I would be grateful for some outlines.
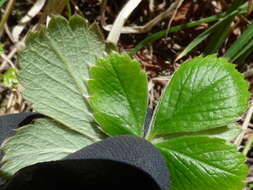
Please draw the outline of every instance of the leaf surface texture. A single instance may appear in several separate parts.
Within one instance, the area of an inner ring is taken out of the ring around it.
[[[121,55],[117,54],[111,54],[108,58],[100,60],[98,62],[91,70],[91,79],[88,84],[91,90],[91,95],[90,102],[93,109],[96,120],[103,126],[103,130],[110,135],[131,134],[133,135],[142,136],[144,123],[147,111],[148,101],[147,78],[145,73],[141,71],[140,64],[136,61],[133,60],[126,54]]]

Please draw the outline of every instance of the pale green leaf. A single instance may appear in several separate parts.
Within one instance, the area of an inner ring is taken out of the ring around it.
[[[102,132],[98,129],[90,110],[87,99],[88,94],[86,81],[89,79],[89,67],[95,64],[97,57],[102,57],[104,50],[104,44],[98,40],[94,34],[89,31],[86,21],[80,17],[74,16],[68,21],[61,17],[53,17],[49,24],[48,28],[36,33],[30,35],[27,40],[26,47],[19,57],[19,63],[21,67],[21,71],[18,77],[24,88],[23,94],[26,99],[32,103],[34,109],[43,114],[52,118],[39,120],[32,124],[18,130],[16,135],[10,138],[2,147],[5,153],[3,160],[4,164],[1,171],[7,175],[12,175],[21,168],[35,163],[60,159],[92,143],[104,138]]]
[[[240,153],[236,152],[236,147],[225,142],[224,140],[216,138],[191,136],[193,137],[183,137],[172,139],[156,145],[156,147],[160,149],[164,157],[170,173],[171,179],[171,183],[170,190],[215,190],[213,189],[222,190],[241,190],[244,185],[243,181],[246,177],[248,172],[247,168],[244,162],[246,161],[245,157]]]
[[[93,109],[96,120],[103,126],[103,130],[110,135],[129,134],[140,136],[142,137],[144,120],[145,120],[148,102],[147,78],[145,73],[141,71],[140,64],[136,61],[134,61],[126,54],[121,55],[117,54],[113,54],[105,59],[99,60],[95,66],[91,68],[91,79],[88,83],[91,91],[91,95],[90,102]]]
[[[74,131],[69,129],[55,121],[48,119],[38,119],[34,123],[18,129],[16,135],[10,138],[3,144],[3,148],[5,155],[2,161],[4,163],[1,169],[1,173],[8,176],[12,175],[20,169],[26,166],[28,166],[36,163],[62,159],[73,152],[77,151],[85,146],[94,142],[82,135]]]
[[[80,17],[74,16],[68,21],[62,17],[53,17],[49,24],[48,28],[37,33],[31,34],[27,40],[25,49],[21,54],[19,58],[19,63],[22,69],[19,75],[19,79],[24,88],[23,95],[25,99],[32,103],[34,109],[39,112],[54,119],[67,127],[87,136],[89,139],[100,140],[98,133],[94,129],[94,122],[86,97],[88,95],[86,81],[89,77],[89,67],[95,64],[97,58],[102,57],[104,50],[104,44],[97,40],[94,34],[88,30],[86,21]]]
[[[248,105],[249,92],[248,91],[248,85],[241,74],[235,69],[234,65],[229,63],[226,59],[213,56],[208,56],[206,57],[198,57],[183,64],[175,74],[163,93],[153,121],[154,124],[151,132],[151,136],[169,134],[177,132],[181,132],[200,131],[224,126],[237,120],[241,114],[245,111]]]

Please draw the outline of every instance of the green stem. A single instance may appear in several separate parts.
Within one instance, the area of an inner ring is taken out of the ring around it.
[[[1,36],[4,30],[4,26],[9,17],[10,14],[14,5],[16,0],[9,0],[8,4],[7,5],[6,9],[3,16],[2,17],[0,24],[0,36]]]
[[[66,0],[66,2],[68,13],[68,17],[69,19],[72,15],[71,7],[70,0]]]

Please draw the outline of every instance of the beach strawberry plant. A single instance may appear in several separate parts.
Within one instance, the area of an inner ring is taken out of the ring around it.
[[[26,47],[18,58],[21,69],[18,75],[19,81],[23,87],[23,97],[31,103],[35,111],[47,116],[17,130],[16,135],[6,140],[2,146],[5,155],[2,160],[3,164],[0,172],[5,176],[11,176],[21,168],[40,162],[58,160],[88,145],[110,136],[129,134],[144,138],[160,150],[168,167],[171,178],[171,190],[211,190],[215,189],[224,190],[242,190],[248,171],[245,163],[245,157],[229,142],[238,134],[239,128],[234,124],[247,108],[249,96],[248,85],[234,66],[225,59],[211,55],[204,57],[197,57],[184,63],[174,74],[171,80],[164,89],[159,102],[155,109],[146,133],[144,129],[144,124],[148,108],[148,82],[147,75],[142,70],[139,63],[126,54],[112,53],[106,53],[105,43],[99,39],[93,27],[88,25],[82,17],[74,16],[68,21],[62,17],[54,16],[50,22],[47,28],[30,35],[26,42]]]

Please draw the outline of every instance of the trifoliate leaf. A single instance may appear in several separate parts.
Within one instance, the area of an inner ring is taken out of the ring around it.
[[[26,43],[26,47],[19,57],[19,63],[22,69],[19,75],[19,79],[24,88],[23,94],[25,99],[31,102],[36,111],[50,117],[69,128],[75,130],[91,139],[98,140],[98,135],[94,128],[93,118],[87,101],[85,97],[88,96],[85,82],[89,77],[89,67],[95,64],[97,58],[102,56],[104,51],[104,44],[97,40],[95,36],[88,30],[86,21],[80,17],[74,16],[68,21],[62,17],[53,17],[49,24],[48,28],[39,32],[30,35]]]
[[[244,185],[243,181],[247,175],[247,168],[244,163],[246,159],[244,157],[241,153],[236,152],[236,148],[232,145],[230,145],[223,140],[216,138],[192,136],[193,137],[183,137],[172,139],[156,145],[160,150],[164,157],[170,173],[172,182],[169,190],[215,190],[213,189],[222,190],[241,190]]]
[[[239,72],[238,73],[232,64],[231,64],[225,59],[214,56],[208,56],[206,57],[198,57],[183,64],[180,68],[174,75],[171,81],[165,90],[160,101],[160,103],[154,118],[154,125],[152,129],[151,136],[153,137],[157,135],[169,134],[177,132],[182,132],[199,131],[224,126],[237,120],[241,114],[245,111],[248,105],[249,92],[248,91],[248,85]]]
[[[5,155],[2,161],[4,163],[1,169],[1,173],[3,173],[8,176],[12,175],[20,169],[26,166],[41,162],[43,162],[61,159],[85,146],[94,142],[82,135],[74,131],[69,129],[62,125],[52,120],[48,119],[39,119],[33,124],[28,125],[17,130],[16,135],[10,138],[3,144],[3,148]]]
[[[126,54],[121,55],[117,54],[113,54],[105,59],[99,60],[95,66],[91,68],[91,79],[88,83],[91,90],[91,95],[90,102],[93,109],[96,120],[103,126],[103,130],[110,135],[129,134],[141,136],[143,132],[143,126],[146,115],[148,101],[147,78],[144,72],[141,71],[140,64],[136,61],[134,61]]]
[[[76,151],[85,146],[104,138],[101,131],[98,130],[90,110],[86,97],[88,95],[86,82],[89,78],[89,67],[95,64],[97,57],[102,57],[104,50],[104,44],[98,40],[93,33],[88,30],[86,21],[80,17],[74,15],[69,22],[62,17],[53,17],[50,22],[48,28],[36,33],[30,35],[27,40],[26,47],[19,57],[19,63],[21,67],[21,71],[18,77],[24,88],[23,94],[26,100],[31,102],[35,110],[51,118],[52,119],[38,121],[33,124],[18,130],[17,134],[14,136],[3,145],[3,149],[5,150],[4,165],[2,169],[6,174],[11,175],[19,169],[25,166],[40,162],[60,159],[69,154]]]

